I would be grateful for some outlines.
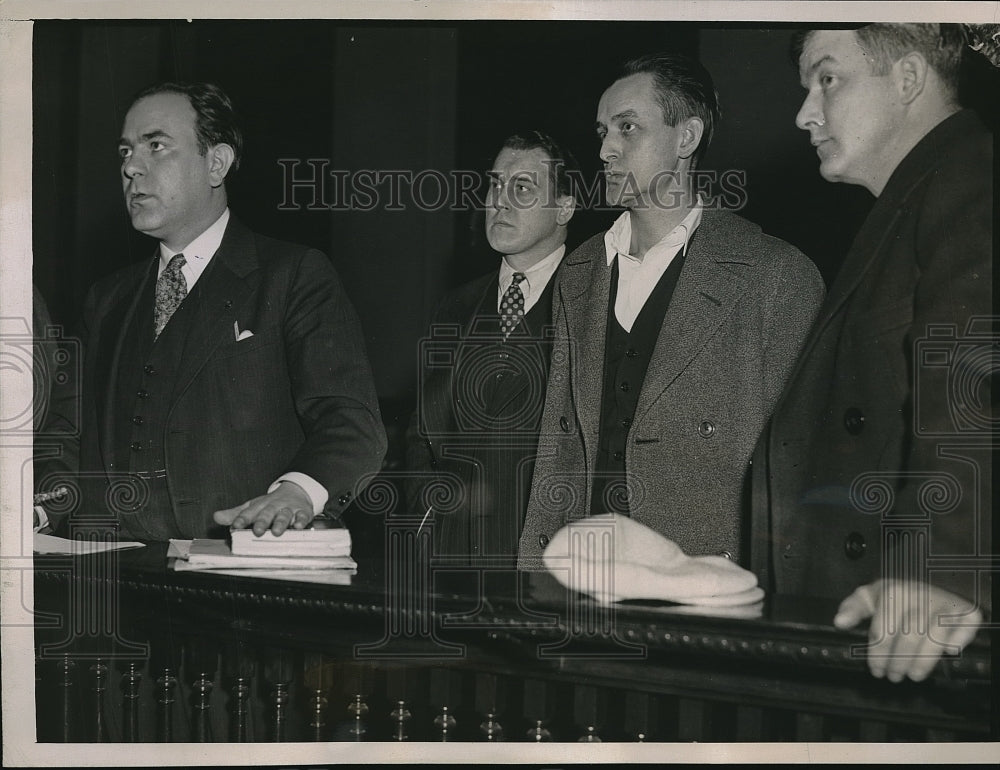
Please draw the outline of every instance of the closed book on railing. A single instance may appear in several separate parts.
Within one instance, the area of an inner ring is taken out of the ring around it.
[[[231,531],[232,552],[234,556],[316,557],[350,556],[351,550],[351,538],[349,530],[338,523],[323,520],[314,523],[313,527],[301,530],[287,529],[280,535],[274,536],[269,529],[261,536],[257,536],[249,529]]]

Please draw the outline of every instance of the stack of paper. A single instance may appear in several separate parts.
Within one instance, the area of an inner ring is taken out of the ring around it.
[[[268,534],[258,538],[249,529],[232,532],[232,547],[224,540],[201,539],[187,540],[172,539],[167,553],[168,565],[177,571],[203,571],[219,574],[337,584],[349,584],[351,575],[356,574],[357,565],[350,555],[350,536],[346,529],[331,530],[289,530],[277,537]],[[330,532],[342,533],[331,537]]]
[[[344,527],[315,527],[299,530],[288,529],[278,536],[273,535],[269,529],[261,536],[257,536],[249,529],[231,531],[232,555],[254,557],[262,556],[277,557],[338,557],[349,556],[351,552],[351,539],[349,530]]]

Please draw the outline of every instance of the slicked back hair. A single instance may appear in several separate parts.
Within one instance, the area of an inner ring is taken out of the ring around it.
[[[195,130],[200,154],[205,155],[210,147],[223,143],[232,146],[234,153],[234,160],[230,171],[238,170],[243,151],[243,135],[238,123],[232,102],[226,93],[215,84],[202,82],[189,83],[168,81],[152,85],[142,90],[133,98],[130,107],[144,98],[163,93],[176,93],[187,97],[196,115]]]
[[[553,179],[557,196],[565,195],[574,196],[573,186],[573,178],[579,176],[579,165],[569,148],[558,142],[548,134],[539,130],[526,130],[510,135],[504,142],[501,148],[522,151],[529,151],[533,149],[541,149],[553,163],[548,164],[553,174]]]
[[[647,73],[652,75],[657,96],[667,125],[674,126],[692,116],[700,118],[704,126],[702,138],[693,156],[692,167],[696,166],[710,145],[715,125],[721,117],[719,98],[710,74],[698,61],[682,54],[659,53],[644,55],[627,61],[620,69],[616,81],[632,75]]]

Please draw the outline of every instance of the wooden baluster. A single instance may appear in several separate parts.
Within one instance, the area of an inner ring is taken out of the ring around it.
[[[656,706],[655,701],[649,694],[633,691],[625,692],[623,722],[624,732],[629,738],[642,742],[648,741],[655,732],[654,727],[656,717],[655,710]]]
[[[480,724],[480,730],[483,735],[483,739],[490,742],[502,742],[504,739],[503,727],[496,719],[497,715],[492,712],[488,712],[486,716],[486,720]]]
[[[283,682],[279,682],[274,685],[271,696],[271,703],[273,711],[274,720],[273,725],[273,742],[280,742],[288,740],[287,732],[289,695],[288,694],[288,684]]]
[[[265,681],[270,685],[270,712],[272,717],[271,740],[277,742],[294,740],[297,732],[292,722],[292,706],[290,690],[293,681],[294,671],[292,655],[286,651],[276,649],[264,650],[265,660]]]
[[[310,730],[310,739],[317,742],[326,740],[326,713],[328,702],[327,698],[323,694],[323,690],[318,688],[313,690],[310,699],[310,720],[309,724]]]
[[[253,684],[256,671],[256,660],[250,647],[241,640],[227,644],[223,650],[221,658],[226,685],[229,692],[228,713],[229,711],[228,738],[230,742],[240,743],[254,740],[252,700],[253,696]]]
[[[432,668],[429,673],[429,704],[434,708],[441,708],[440,714],[434,719],[435,732],[434,739],[442,741],[457,740],[456,730],[458,723],[455,713],[461,708],[461,679],[458,673],[448,668]]]
[[[328,699],[325,694],[329,688],[333,674],[333,664],[325,662],[322,655],[307,653],[304,659],[304,668],[303,681],[308,694],[307,703],[307,712],[309,716],[308,729],[308,739],[317,742],[328,740],[326,715],[328,704]]]
[[[602,742],[596,733],[598,725],[603,724],[604,718],[601,699],[596,688],[581,685],[574,687],[573,702],[573,717],[576,725],[585,729],[584,734],[577,740],[581,742]]]
[[[348,733],[352,740],[361,742],[367,732],[367,726],[364,720],[365,715],[368,713],[369,709],[361,694],[356,694],[354,700],[348,705],[347,710],[353,717],[353,722],[349,728]]]
[[[59,664],[59,677],[58,681],[61,716],[61,741],[67,743],[75,742],[76,731],[74,723],[76,710],[74,706],[75,694],[74,680],[76,665],[74,661],[70,659],[69,655],[64,655]]]
[[[886,742],[888,737],[888,727],[887,723],[870,719],[865,719],[860,722],[859,737],[862,742],[866,742],[877,743]]]
[[[213,639],[193,636],[185,639],[183,643],[185,676],[184,680],[190,687],[189,701],[191,708],[191,734],[189,740],[193,742],[202,743],[214,741],[212,704],[216,675],[219,668],[219,648]],[[224,736],[226,732],[224,722],[218,726]]]
[[[139,704],[142,675],[141,671],[135,662],[129,662],[127,671],[121,677],[123,726],[123,741],[128,743],[141,742],[139,726]]]
[[[678,742],[703,741],[708,739],[710,732],[708,728],[709,704],[704,700],[688,698],[678,698]]]
[[[527,735],[529,741],[536,742],[548,742],[552,741],[551,733],[544,726],[544,720],[535,720],[533,727],[528,730]]]
[[[192,699],[194,727],[194,742],[212,742],[212,734],[210,717],[211,695],[214,686],[211,675],[203,669],[192,685]]]
[[[93,700],[92,704],[94,721],[91,737],[92,742],[105,742],[107,738],[104,719],[105,705],[105,692],[107,688],[108,666],[99,658],[89,669],[93,675]]]
[[[764,726],[764,710],[759,707],[740,705],[736,707],[736,741],[759,741],[766,740]]]
[[[479,729],[483,740],[497,742],[504,740],[504,730],[497,717],[502,713],[506,713],[510,702],[510,696],[508,683],[493,674],[483,673],[477,673],[475,677],[475,685],[474,708],[476,713],[485,715],[485,719],[480,725]]]
[[[438,740],[442,742],[447,742],[454,739],[456,725],[457,725],[455,718],[448,712],[448,706],[442,706],[442,713],[434,719],[434,724],[438,731]]]
[[[408,740],[407,727],[407,723],[411,718],[410,712],[407,708],[404,700],[398,700],[394,709],[390,715],[393,721],[394,734],[393,735],[393,740],[400,741]]]
[[[174,691],[177,685],[177,679],[173,669],[166,667],[156,681],[157,689],[158,723],[157,742],[171,742],[174,738],[174,724],[173,715],[175,700]]]
[[[824,740],[824,719],[822,715],[814,714],[803,712],[796,713],[796,732],[795,739],[798,741],[820,741]]]
[[[532,726],[528,731],[529,739],[537,742],[552,740],[551,732],[547,729],[542,729],[542,725],[547,725],[551,715],[548,711],[548,689],[546,683],[538,680],[528,679],[523,682],[523,697],[522,714]]]
[[[249,727],[251,723],[250,714],[251,679],[247,677],[236,676],[232,687],[231,714],[231,728],[230,733],[232,742],[246,742],[250,739]]]

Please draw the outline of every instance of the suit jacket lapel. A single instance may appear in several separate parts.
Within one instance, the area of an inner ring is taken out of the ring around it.
[[[596,237],[568,256],[561,267],[562,275],[557,287],[565,319],[570,349],[570,383],[577,412],[576,417],[581,426],[586,446],[592,456],[598,439],[603,374],[608,302],[611,282],[611,268],[607,265],[603,238]]]
[[[746,283],[725,267],[725,263],[734,259],[733,243],[718,229],[711,212],[705,212],[702,222],[689,243],[687,255],[657,339],[636,408],[635,423],[639,422],[652,405],[685,369],[709,339],[733,312],[736,303],[746,290]]]
[[[186,342],[175,385],[174,397],[183,392],[221,343],[234,333],[234,326],[243,307],[254,291],[259,278],[256,272],[258,264],[255,241],[252,233],[236,219],[231,216],[226,232],[209,270],[198,282],[202,296]]]
[[[99,430],[98,434],[100,449],[105,468],[111,468],[114,464],[114,435],[115,402],[117,393],[116,378],[121,366],[120,358],[126,332],[133,323],[139,303],[155,273],[155,267],[147,262],[136,266],[135,272],[124,280],[119,295],[114,301],[111,308],[102,321],[102,328],[112,333],[101,333],[101,341],[96,356],[95,386],[97,414]],[[154,257],[154,264],[159,255],[158,249]]]

